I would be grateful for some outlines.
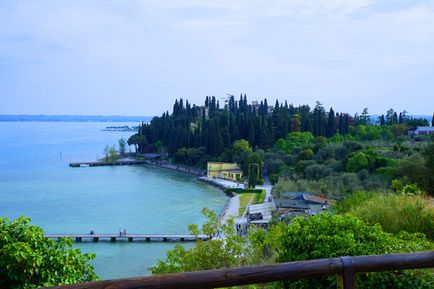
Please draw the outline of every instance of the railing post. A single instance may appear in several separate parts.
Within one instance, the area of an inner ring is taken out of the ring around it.
[[[344,257],[340,257],[340,259],[343,265],[342,281],[343,289],[354,289],[356,288],[355,281],[355,272],[352,261],[351,257],[346,256]],[[339,287],[339,282],[337,282]]]

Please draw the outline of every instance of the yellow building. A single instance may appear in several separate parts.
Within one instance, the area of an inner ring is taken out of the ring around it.
[[[208,162],[207,167],[207,177],[210,178],[218,178],[230,180],[235,182],[242,179],[243,175],[242,171],[236,163],[211,162]]]

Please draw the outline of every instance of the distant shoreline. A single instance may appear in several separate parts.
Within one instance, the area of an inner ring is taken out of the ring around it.
[[[134,123],[149,122],[153,117],[151,116],[131,116],[109,115],[51,115],[0,115],[0,122],[136,122]]]

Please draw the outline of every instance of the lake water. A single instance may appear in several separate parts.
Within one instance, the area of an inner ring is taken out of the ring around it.
[[[128,138],[132,132],[111,132],[101,131],[107,126],[121,126],[125,123],[11,122],[0,122],[0,216],[15,219],[21,214],[29,216],[34,224],[42,227],[46,233],[88,233],[91,229],[98,233],[115,233],[124,228],[130,233],[187,233],[187,224],[202,223],[204,219],[200,211],[205,207],[221,212],[228,199],[220,190],[199,182],[192,176],[147,166],[100,167],[70,168],[68,163],[78,161],[92,161],[101,156],[105,145],[117,144],[119,138]],[[74,245],[86,252],[95,252],[98,258],[93,262],[98,275],[103,279],[128,277],[148,274],[147,268],[151,266],[159,259],[164,258],[167,250],[173,247],[174,243],[142,242],[130,243],[119,242],[115,243],[80,243]]]

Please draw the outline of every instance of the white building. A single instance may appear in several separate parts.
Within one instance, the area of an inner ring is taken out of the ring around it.
[[[426,126],[417,126],[415,130],[409,131],[409,135],[423,135],[434,134],[434,127]]]

